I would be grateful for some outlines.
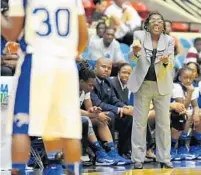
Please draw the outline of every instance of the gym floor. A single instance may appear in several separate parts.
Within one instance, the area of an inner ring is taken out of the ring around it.
[[[83,174],[84,175],[201,175],[201,160],[196,160],[198,161],[181,161],[173,162],[174,168],[172,169],[160,169],[158,164],[156,162],[146,163],[145,162],[144,169],[140,170],[135,170],[133,169],[133,165],[125,166],[103,167],[94,166],[92,167],[84,167]],[[34,171],[34,174],[32,170],[27,170],[27,175],[41,175],[41,173],[37,171]],[[11,172],[7,171],[0,171],[0,174],[3,175],[11,175]]]
[[[107,167],[93,167],[85,168],[84,171],[83,175],[201,175],[201,159],[200,161],[196,160],[198,161],[181,161],[173,162],[174,168],[175,169],[160,169],[158,164],[154,162],[149,163],[145,163],[144,168],[143,170],[135,170],[133,169],[133,165],[129,166],[125,166]]]

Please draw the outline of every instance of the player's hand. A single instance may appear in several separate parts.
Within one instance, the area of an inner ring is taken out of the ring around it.
[[[125,109],[124,113],[125,112],[124,114],[129,116],[133,116],[134,107],[132,106],[124,106],[123,108]]]
[[[88,112],[93,113],[99,113],[103,110],[99,107],[94,106],[90,108],[89,107]]]
[[[185,107],[184,104],[176,102],[174,103],[172,103],[172,109],[179,113],[180,114],[185,114],[187,112]]]
[[[134,40],[132,46],[133,54],[138,57],[140,54],[140,52],[142,48],[141,44],[139,40]]]
[[[112,15],[110,18],[111,22],[116,26],[119,26],[121,22],[115,15]]]
[[[124,115],[127,115],[132,116],[133,112],[133,108],[125,106],[121,108],[120,109],[120,115],[121,119]]]
[[[15,68],[19,57],[18,55],[2,55],[1,58],[1,65],[3,65],[13,68]]]
[[[100,114],[99,112],[97,119],[102,123],[106,125],[108,125],[110,120],[111,120],[110,117],[107,116],[107,112],[101,112]]]
[[[120,116],[121,119],[124,115],[125,109],[123,108],[119,108],[120,110],[119,114]]]
[[[10,55],[6,54],[8,55],[2,55],[1,58],[3,61],[10,60],[18,60],[19,56],[15,54],[12,55],[8,54]]]
[[[188,92],[192,93],[195,89],[193,85],[189,85],[191,86],[185,86],[187,91]]]
[[[194,125],[195,127],[199,125],[200,123],[200,116],[198,115],[193,115],[192,119],[194,123]]]
[[[169,62],[169,58],[171,54],[168,54],[168,55],[160,57],[160,61],[165,64],[168,64]]]
[[[127,22],[131,20],[132,20],[133,17],[129,9],[127,8],[123,8],[123,12],[122,19],[123,22]]]

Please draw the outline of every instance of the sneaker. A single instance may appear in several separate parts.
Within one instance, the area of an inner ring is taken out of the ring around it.
[[[195,155],[196,159],[197,159],[201,160],[201,146],[191,146],[189,152],[193,155]]]
[[[187,147],[179,147],[178,150],[177,154],[180,156],[181,160],[193,160],[197,157],[194,155],[189,153],[189,149],[188,151]]]
[[[63,174],[64,170],[62,166],[63,165],[57,164],[51,164],[49,165],[45,168],[43,170],[43,174],[46,175],[59,175]]]
[[[96,165],[103,166],[115,165],[117,162],[113,159],[106,153],[104,149],[100,149],[102,150],[96,152],[95,155],[96,153],[95,163]]]
[[[108,154],[111,158],[117,162],[117,165],[127,165],[132,163],[132,161],[128,159],[126,159],[119,155],[116,149],[111,149],[108,153]]]
[[[177,149],[175,148],[171,148],[170,154],[171,156],[171,161],[177,160],[181,160],[180,156],[177,154]]]

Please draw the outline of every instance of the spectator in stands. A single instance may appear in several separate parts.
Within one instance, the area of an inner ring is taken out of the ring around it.
[[[101,21],[103,22],[99,22],[96,27],[96,33],[91,36],[89,42],[89,43],[94,42],[96,42],[96,40],[103,38],[104,33],[106,28],[106,26],[105,22]]]
[[[172,36],[174,38],[175,42],[174,53],[175,55],[180,54],[182,54],[183,53],[182,48],[182,47],[179,41],[176,37]],[[172,22],[168,20],[165,20],[166,34],[171,36],[172,28]]]
[[[106,28],[102,38],[98,40],[94,40],[96,41],[90,43],[89,48],[89,52],[88,59],[91,60],[95,60],[95,62],[98,58],[103,57],[108,59],[112,61],[112,63],[117,63],[125,61],[122,53],[120,49],[120,44],[114,39],[114,35],[115,31],[113,28]]]
[[[172,76],[172,72],[174,56],[174,39],[171,37],[165,34],[165,24],[163,16],[157,12],[151,12],[145,21],[144,31],[138,31],[134,32],[134,40],[131,52],[129,54],[130,59],[137,63],[135,68],[134,68],[128,81],[128,88],[135,94],[134,117],[132,132],[132,160],[135,162],[134,167],[137,169],[142,169],[143,167],[144,158],[146,151],[146,130],[149,108],[152,100],[156,113],[156,147],[157,149],[156,154],[156,158],[158,162],[160,162],[161,167],[169,168],[173,168],[173,167],[170,161],[170,148],[171,144],[170,139],[170,127],[169,112],[170,96],[172,92],[173,84]],[[136,137],[137,134],[140,137]]]
[[[119,136],[118,150],[120,154],[120,155],[125,154],[126,154],[131,150],[130,147],[131,130],[132,124],[132,119],[133,107],[127,105],[117,98],[113,89],[111,79],[110,81],[109,77],[111,73],[112,66],[112,62],[110,60],[103,58],[99,58],[97,62],[95,67],[96,79],[96,83],[94,89],[91,93],[91,98],[93,105],[97,106],[102,108],[102,111],[108,112],[108,116],[111,118],[112,122],[111,131],[112,129],[112,133],[114,136],[114,130],[117,129]],[[115,123],[115,129],[114,126],[114,121]]]
[[[133,31],[141,26],[141,19],[140,17],[134,8],[126,3],[128,1],[124,0],[114,0],[114,3],[107,8],[105,12],[105,15],[109,17],[111,20],[111,25],[116,28],[115,37],[117,39],[121,42],[125,43],[126,44],[131,45],[133,40],[132,33],[133,35]]]
[[[185,63],[192,62],[197,62],[200,66],[201,64],[201,38],[195,38],[194,42],[194,46],[190,48],[187,54],[186,58]]]
[[[94,0],[94,4],[96,5],[96,8],[92,15],[92,21],[96,21],[100,20],[104,15],[105,17],[104,12],[107,7],[107,3],[106,0]]]

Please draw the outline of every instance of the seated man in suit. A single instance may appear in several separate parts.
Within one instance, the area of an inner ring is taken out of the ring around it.
[[[112,83],[109,77],[111,73],[112,66],[112,62],[110,60],[102,58],[99,58],[97,62],[95,67],[96,79],[96,83],[94,88],[92,92],[91,93],[91,99],[94,106],[96,106],[101,107],[103,111],[107,111],[108,112],[108,116],[111,118],[112,122],[112,126],[111,130],[114,135],[114,129],[116,129],[119,133],[119,140],[118,149],[120,154],[128,154],[126,153],[130,151],[131,139],[130,141],[131,136],[132,120],[133,107],[129,106],[119,99],[116,96],[113,88]]]
[[[129,164],[132,162],[122,157],[118,154],[110,131],[108,127],[108,123],[110,119],[105,112],[102,111],[100,107],[92,106],[91,98],[90,97],[90,93],[93,89],[95,82],[95,73],[90,69],[86,63],[82,62],[80,62],[79,64],[78,62],[79,73],[80,95],[80,107],[83,104],[86,110],[82,109],[81,110],[82,121],[84,122],[88,121],[89,125],[88,139],[90,144],[90,146],[94,152],[95,156],[95,161],[96,165],[113,165],[115,164],[120,165],[124,165]],[[102,144],[102,145],[99,143],[96,137],[95,133],[93,129],[92,122],[97,128],[97,135]]]

